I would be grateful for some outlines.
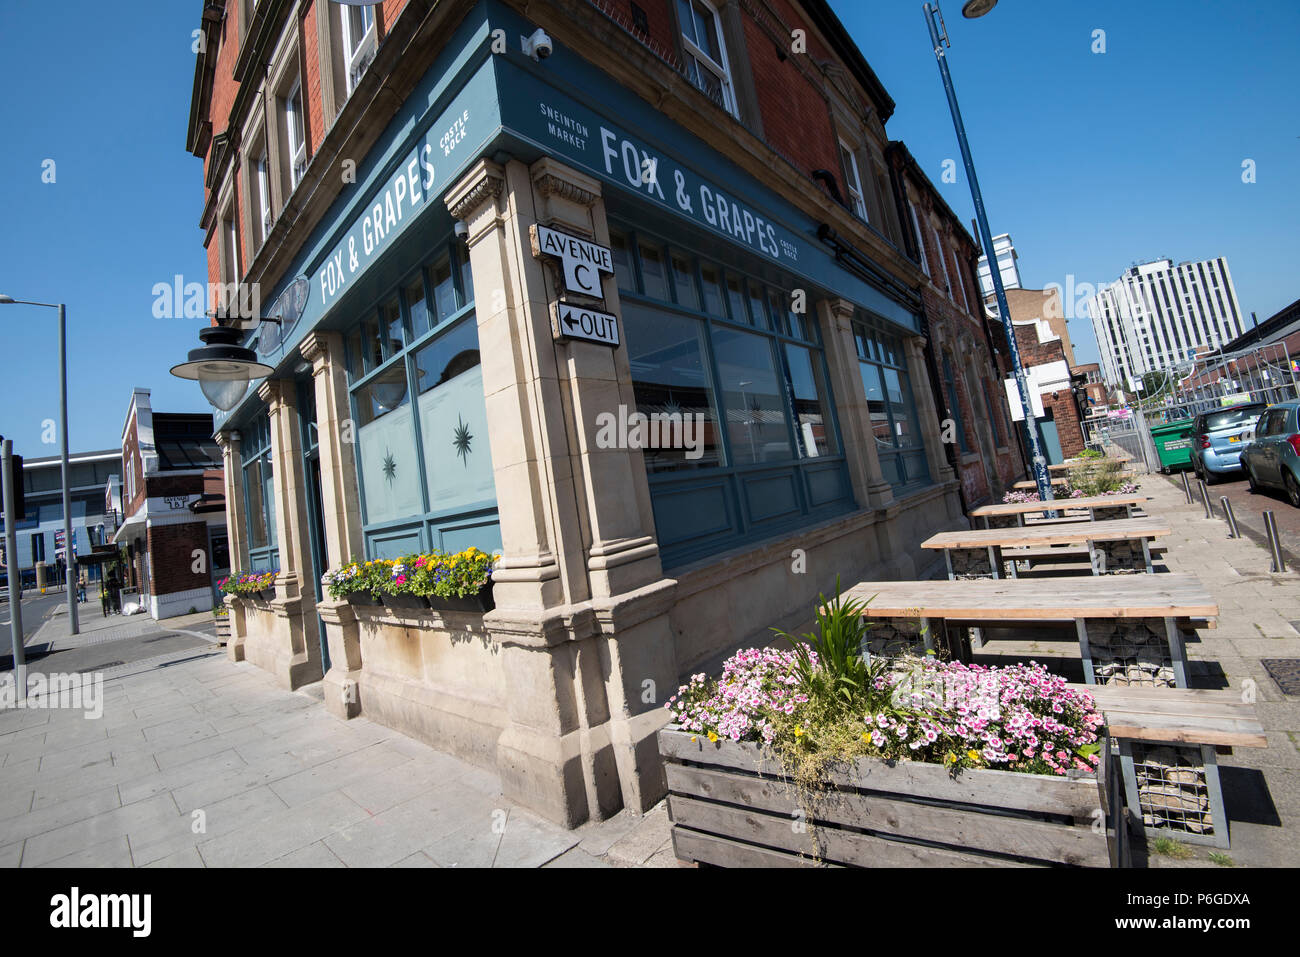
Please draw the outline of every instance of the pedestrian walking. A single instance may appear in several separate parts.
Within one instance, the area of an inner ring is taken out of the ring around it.
[[[110,607],[113,614],[119,614],[121,610],[120,597],[121,584],[116,569],[109,575],[109,589]]]

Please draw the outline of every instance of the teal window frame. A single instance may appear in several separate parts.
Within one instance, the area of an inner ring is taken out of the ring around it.
[[[254,546],[254,503],[250,491],[250,471],[255,466],[259,467],[258,484],[265,489],[265,469],[271,469],[273,494],[275,465],[272,450],[269,410],[264,410],[253,418],[249,425],[240,429],[240,453],[241,483],[244,501],[245,528],[249,565],[245,571],[263,571],[279,569],[279,544],[273,499],[265,494],[261,494],[260,513],[266,532],[266,545]]]
[[[807,284],[757,268],[736,267],[734,255],[714,256],[702,254],[686,242],[674,242],[616,219],[610,225],[621,303],[700,323],[701,359],[707,378],[720,458],[717,462],[647,472],[664,568],[673,568],[740,545],[785,533],[855,508],[835,399],[819,328],[812,312],[816,297],[809,288],[806,313],[793,313],[788,289],[807,288]],[[717,333],[732,330],[762,337],[770,351],[790,455],[780,460],[737,462],[727,416],[730,409],[719,371]],[[788,346],[807,350],[819,390],[828,450],[809,456],[799,427],[800,411],[791,374]],[[657,248],[662,258],[665,298],[647,294],[643,276],[642,243]],[[708,518],[697,531],[684,529],[693,510]],[[707,291],[705,275],[716,273],[716,296]],[[687,271],[674,266],[675,257],[691,262]],[[633,328],[625,328],[625,339],[633,335]],[[755,504],[760,495],[767,498],[762,506]]]
[[[907,367],[905,349],[899,334],[891,330],[885,323],[864,310],[858,309],[853,320],[854,338],[860,365],[870,372],[864,372],[864,395],[867,375],[874,374],[880,383],[890,440],[884,443],[875,431],[875,421],[873,417],[873,434],[882,472],[899,497],[919,490],[933,483],[921,433],[922,424],[917,413],[914,389]],[[901,391],[901,402],[895,403],[889,398],[887,372],[893,372],[904,387]],[[905,442],[900,440],[899,422],[907,420],[914,426],[914,440]]]
[[[450,237],[434,246],[437,253],[403,275],[400,280],[388,288],[344,336],[350,408],[354,423],[361,423],[358,393],[399,371],[407,386],[403,404],[415,405],[419,396],[415,356],[425,347],[466,323],[476,323],[472,276],[465,244]],[[430,501],[424,444],[418,409],[412,408],[411,428],[422,505],[416,513],[381,521],[369,521],[359,440],[355,460],[366,559],[442,549],[445,536],[478,527],[491,528],[477,546],[487,552],[499,548],[499,514],[495,497],[449,509]],[[400,341],[383,342],[381,362],[373,362],[363,330],[381,317],[383,308],[394,302],[400,311]],[[431,279],[445,256],[455,296],[455,309],[440,317]],[[416,336],[407,292],[418,277],[422,285],[428,328]]]

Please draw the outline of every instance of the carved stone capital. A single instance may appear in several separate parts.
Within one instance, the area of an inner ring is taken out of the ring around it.
[[[585,208],[589,208],[597,202],[601,195],[600,183],[596,180],[560,163],[547,156],[530,167],[530,173],[535,189],[544,197],[555,197],[569,201]]]
[[[314,331],[307,334],[300,344],[299,350],[305,360],[312,364],[313,375],[319,375],[326,371],[335,357],[339,355],[341,342],[341,337],[338,333]]]
[[[502,192],[505,182],[505,173],[502,167],[486,159],[480,159],[446,195],[444,199],[446,206],[453,217],[458,220],[469,220],[486,203],[495,199]]]

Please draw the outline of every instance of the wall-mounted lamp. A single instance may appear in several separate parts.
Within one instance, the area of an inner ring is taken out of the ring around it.
[[[265,377],[274,371],[272,367],[258,361],[255,351],[242,345],[243,333],[239,328],[230,326],[211,326],[201,330],[199,336],[204,345],[188,352],[187,361],[171,368],[171,374],[179,378],[198,381],[205,396],[213,406],[223,411],[230,411],[242,399],[252,379]]]

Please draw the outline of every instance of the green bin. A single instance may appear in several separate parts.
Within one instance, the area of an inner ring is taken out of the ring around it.
[[[1161,473],[1191,467],[1192,433],[1194,419],[1189,418],[1150,427],[1150,434],[1158,455]]]

